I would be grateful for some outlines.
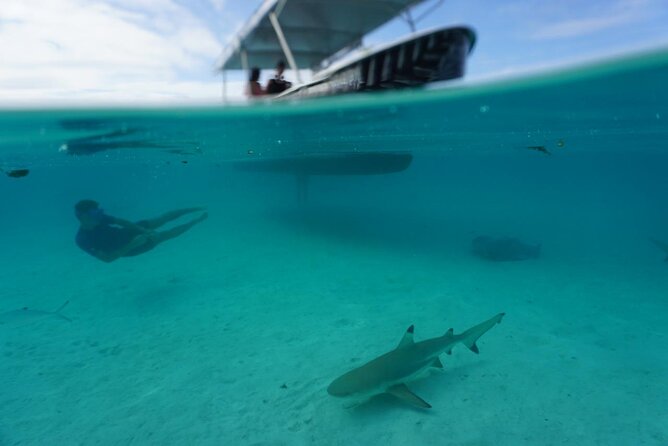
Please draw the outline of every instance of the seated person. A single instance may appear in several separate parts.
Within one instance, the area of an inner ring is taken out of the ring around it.
[[[177,237],[208,217],[205,208],[197,207],[172,211],[153,219],[139,221],[135,223],[105,214],[97,202],[90,200],[81,200],[75,206],[75,214],[80,223],[79,229],[76,235],[76,244],[84,251],[105,262],[111,262],[121,257],[137,256],[152,249],[164,241]],[[187,223],[162,231],[156,231],[161,226],[184,215],[195,212],[203,212],[200,216]]]
[[[283,61],[278,61],[276,68],[276,74],[274,78],[270,79],[267,85],[266,90],[266,94],[277,94],[282,92],[286,90],[292,86],[291,82],[284,80],[283,73],[285,69],[285,65]]]
[[[260,74],[260,69],[257,67],[253,67],[251,70],[247,87],[246,95],[250,97],[259,96],[265,95],[265,92],[259,82]]]

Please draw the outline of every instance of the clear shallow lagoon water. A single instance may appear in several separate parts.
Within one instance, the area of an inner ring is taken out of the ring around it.
[[[8,110],[0,111],[0,168],[30,168],[26,177],[1,176],[0,314],[25,307],[51,311],[70,300],[63,312],[72,322],[50,317],[0,325],[0,445],[87,444],[246,444],[253,445],[434,444],[497,445],[574,444],[668,444],[668,262],[650,237],[668,242],[668,88],[668,53],[658,52],[530,78],[482,85],[239,107],[156,109]],[[416,340],[439,335],[452,326],[457,333],[504,310],[507,317],[480,340],[480,356],[460,347],[444,358],[445,372],[410,385],[434,409],[419,411],[385,395],[350,410],[325,391],[335,377],[393,348],[409,325],[416,324]],[[188,205],[209,205],[209,220],[146,254],[106,264],[84,253],[73,244],[77,226],[71,207],[82,198],[94,198],[112,215],[137,220]],[[405,172],[382,176],[310,177],[308,204],[298,206],[293,175],[242,172],[233,162],[335,151],[409,151],[414,160]],[[518,262],[491,262],[471,255],[471,240],[480,235],[516,237],[542,246],[540,258]],[[550,154],[527,147],[544,147]]]

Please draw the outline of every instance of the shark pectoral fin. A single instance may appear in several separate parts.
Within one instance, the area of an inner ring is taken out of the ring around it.
[[[423,408],[427,409],[433,407],[418,396],[413,393],[404,383],[398,384],[387,389],[386,392],[398,398],[403,401],[416,407]]]
[[[431,365],[431,367],[439,369],[443,369],[444,367],[441,361],[440,362],[440,358],[436,357],[438,358],[435,358]]]
[[[405,347],[405,346],[414,344],[414,325],[411,325],[406,331],[397,347],[398,348]]]
[[[446,332],[445,336],[448,337],[454,337],[454,332],[453,328],[451,328]],[[446,351],[447,356],[452,354],[452,348],[451,348]]]

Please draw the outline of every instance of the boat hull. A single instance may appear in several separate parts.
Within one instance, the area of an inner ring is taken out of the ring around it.
[[[237,162],[237,167],[243,171],[286,173],[301,175],[347,176],[352,175],[379,175],[400,172],[408,168],[412,161],[413,157],[409,152],[334,152],[332,153],[312,153],[281,158],[251,159]]]
[[[287,98],[325,96],[356,92],[395,89],[420,86],[432,82],[456,79],[464,75],[467,57],[475,42],[475,33],[468,27],[455,27],[436,30],[412,36],[404,40],[356,59],[339,68],[332,70],[311,82],[294,87],[277,97]]]

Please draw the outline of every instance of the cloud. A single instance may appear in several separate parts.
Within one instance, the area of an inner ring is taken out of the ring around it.
[[[570,20],[555,24],[546,26],[532,35],[533,39],[555,39],[575,37],[598,32],[610,28],[629,23],[637,20],[637,18],[619,14],[614,16],[579,19]]]
[[[543,25],[540,30],[532,34],[531,38],[539,40],[572,38],[595,33],[628,24],[641,21],[647,18],[651,13],[653,4],[653,0],[620,0],[615,3],[611,2],[603,5],[597,5],[602,9],[608,6],[607,10],[600,11],[594,16],[562,20],[555,23]]]
[[[124,0],[104,1],[76,0],[3,0],[3,6],[0,10],[0,58],[2,65],[0,72],[0,105],[9,102],[64,100],[92,100],[124,98],[133,102],[163,98],[167,100],[220,98],[220,82],[213,70],[215,60],[223,44],[190,10],[171,0]],[[218,0],[214,2],[221,9],[225,4]]]
[[[223,13],[221,12],[226,12],[227,7],[226,3],[228,2],[225,0],[209,0],[209,2],[216,11]]]

